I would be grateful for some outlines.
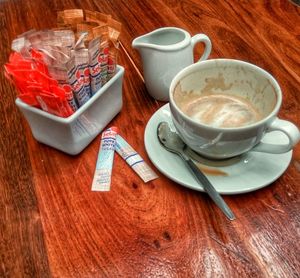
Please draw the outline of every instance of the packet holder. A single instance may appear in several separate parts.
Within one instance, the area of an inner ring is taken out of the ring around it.
[[[88,101],[69,117],[65,118],[56,116],[37,108],[28,105],[18,98],[16,100],[16,104],[23,114],[27,121],[31,129],[34,138],[38,141],[45,144],[62,151],[71,155],[79,154],[106,126],[121,110],[123,104],[122,97],[122,87],[124,72],[124,68],[118,64],[115,75],[94,94],[89,101]]]

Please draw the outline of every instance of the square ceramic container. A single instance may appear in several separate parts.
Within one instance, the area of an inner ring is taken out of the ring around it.
[[[34,107],[28,105],[18,98],[16,100],[16,104],[24,115],[30,126],[33,135],[36,140],[40,142],[72,155],[76,155],[82,151],[104,128],[120,111],[122,107],[122,84],[124,72],[124,68],[120,66],[117,66],[116,74],[97,92],[93,96],[93,97],[68,118],[64,118],[53,115]]]

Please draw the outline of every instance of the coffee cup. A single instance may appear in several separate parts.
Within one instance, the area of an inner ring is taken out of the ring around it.
[[[261,68],[255,65],[242,61],[230,59],[212,59],[190,65],[178,73],[171,82],[169,93],[172,120],[177,131],[184,142],[192,149],[203,156],[213,159],[224,159],[240,155],[249,151],[254,151],[278,154],[288,152],[299,142],[300,134],[298,127],[289,121],[279,119],[277,115],[282,103],[282,93],[279,85],[272,75]],[[269,144],[261,142],[265,134],[276,130],[282,132],[288,137],[288,144]]]

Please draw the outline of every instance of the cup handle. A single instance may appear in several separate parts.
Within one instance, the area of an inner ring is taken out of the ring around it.
[[[194,49],[196,44],[200,42],[204,43],[205,44],[205,48],[203,53],[199,60],[196,62],[202,61],[207,59],[211,52],[212,46],[211,41],[207,35],[203,34],[197,34],[191,38],[191,44],[194,51]]]
[[[268,153],[279,154],[284,153],[289,151],[299,142],[300,138],[300,133],[298,127],[289,121],[283,120],[276,118],[272,123],[268,129],[267,132],[278,131],[285,133],[289,140],[289,143],[287,144],[280,145],[264,143],[262,142],[255,146],[251,151],[262,152]]]

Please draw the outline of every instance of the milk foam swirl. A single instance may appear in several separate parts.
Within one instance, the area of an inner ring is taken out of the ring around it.
[[[222,128],[239,127],[249,125],[258,121],[261,117],[259,113],[253,106],[250,102],[242,98],[231,95],[217,94],[209,95],[201,96],[188,102],[181,108],[184,113],[196,121],[200,123],[215,127],[224,127]]]

